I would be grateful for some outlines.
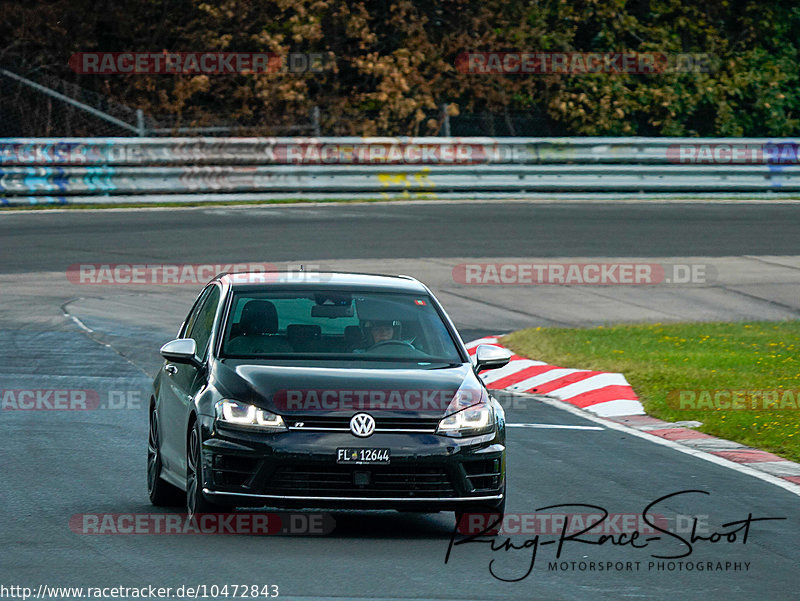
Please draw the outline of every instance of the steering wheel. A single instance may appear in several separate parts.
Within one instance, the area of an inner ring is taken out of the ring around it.
[[[373,345],[367,350],[368,352],[383,346],[395,345],[399,345],[409,347],[412,349],[417,350],[412,344],[406,341],[400,340],[391,339],[389,340],[382,341]]]

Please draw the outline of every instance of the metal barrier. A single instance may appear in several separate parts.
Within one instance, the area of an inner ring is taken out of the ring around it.
[[[788,192],[800,190],[800,166],[797,141],[786,139],[608,138],[100,138],[96,139],[0,139],[0,202],[77,202],[88,197],[101,197],[107,202],[130,196],[171,195],[184,199],[203,194],[227,195],[260,194],[275,197],[373,196],[402,195],[421,198],[485,196],[492,193],[521,195],[546,192]]]

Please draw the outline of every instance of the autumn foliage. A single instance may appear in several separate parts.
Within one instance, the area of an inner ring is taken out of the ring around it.
[[[173,115],[179,124],[237,123],[268,128],[307,120],[313,107],[320,107],[322,132],[331,135],[431,135],[440,132],[443,110],[452,115],[477,113],[541,115],[561,133],[577,135],[785,136],[797,133],[800,104],[800,72],[797,46],[800,35],[800,8],[791,0],[764,2],[721,0],[698,2],[686,0],[445,0],[380,2],[316,0],[228,0],[223,2],[139,0],[57,0],[50,2],[3,3],[1,64],[21,74],[41,72],[54,74],[153,115]],[[328,59],[322,72],[219,75],[78,75],[68,68],[69,57],[80,51],[226,51],[321,54]],[[481,51],[708,53],[715,58],[712,71],[647,74],[480,74],[459,72],[455,61],[461,53]]]

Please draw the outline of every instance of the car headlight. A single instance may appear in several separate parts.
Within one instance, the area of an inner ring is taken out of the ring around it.
[[[464,384],[457,392],[446,411],[447,415],[439,423],[436,433],[440,435],[454,437],[464,437],[475,436],[492,432],[495,428],[495,417],[494,412],[484,388],[468,384]]]
[[[281,431],[286,431],[287,428],[282,417],[276,414],[262,409],[252,405],[229,399],[223,399],[216,403],[215,407],[217,419],[231,425],[248,427],[252,427],[264,430]]]
[[[462,437],[475,436],[492,432],[495,426],[495,422],[493,409],[487,404],[482,403],[460,411],[444,418],[439,423],[437,430],[437,434],[454,437]]]

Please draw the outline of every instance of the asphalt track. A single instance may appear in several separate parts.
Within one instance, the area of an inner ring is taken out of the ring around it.
[[[151,375],[159,364],[157,347],[172,336],[197,291],[197,286],[74,285],[65,273],[75,263],[215,263],[252,261],[416,275],[433,287],[467,339],[532,325],[575,325],[634,320],[797,318],[800,313],[800,260],[797,245],[800,205],[745,204],[551,205],[511,203],[388,204],[0,214],[0,389],[93,389],[109,407],[90,411],[0,411],[0,448],[2,452],[0,585],[173,586],[207,584],[279,584],[281,598],[312,599],[796,599],[800,497],[766,482],[613,429],[515,428],[509,429],[509,513],[532,513],[545,506],[570,503],[593,504],[614,513],[641,513],[650,502],[676,491],[701,490],[664,501],[657,507],[685,537],[689,515],[699,515],[706,535],[748,515],[788,519],[753,523],[747,541],[697,542],[690,556],[670,562],[651,555],[680,555],[687,547],[667,535],[643,548],[566,542],[556,570],[550,569],[556,545],[542,546],[530,575],[519,582],[503,582],[489,573],[508,579],[522,577],[530,564],[530,549],[492,552],[485,543],[456,546],[444,564],[453,525],[452,515],[334,512],[335,530],[321,536],[88,535],[69,529],[74,514],[152,512],[145,492],[146,395]],[[663,263],[704,263],[713,277],[701,284],[638,286],[471,286],[452,281],[453,267],[467,261],[529,261],[533,260],[640,259]],[[599,427],[594,423],[528,397],[502,396],[509,422]],[[602,571],[590,571],[589,562],[624,562]],[[534,534],[513,537],[518,546]]]
[[[796,204],[604,204],[472,203],[415,201],[409,203],[339,204],[327,206],[289,205],[239,209],[220,207],[197,210],[105,211],[86,213],[71,211],[46,214],[2,213],[3,257],[0,273],[64,269],[70,261],[154,259],[188,262],[250,260],[292,261],[299,259],[368,259],[513,256],[523,257],[688,256],[792,255],[797,253],[799,209]]]

